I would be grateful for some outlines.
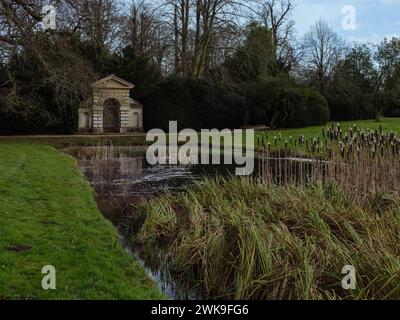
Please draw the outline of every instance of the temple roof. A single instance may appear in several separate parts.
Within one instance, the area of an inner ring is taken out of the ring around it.
[[[91,86],[94,88],[110,88],[129,89],[133,89],[135,86],[131,83],[120,78],[113,74],[93,82]]]

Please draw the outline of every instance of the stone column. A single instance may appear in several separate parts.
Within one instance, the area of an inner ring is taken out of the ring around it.
[[[97,93],[95,91],[93,98],[93,123],[92,121],[93,129],[93,133],[103,133],[103,106],[101,102]]]
[[[93,110],[93,133],[103,133],[103,123],[102,119],[103,115],[103,111],[101,110]]]
[[[128,129],[129,125],[129,109],[123,108],[121,106],[120,113],[120,132],[122,133],[126,133]]]
[[[124,133],[128,132],[129,124],[130,109],[129,108],[129,91],[127,92],[122,93],[122,96],[120,100],[121,105],[120,108],[120,133]]]

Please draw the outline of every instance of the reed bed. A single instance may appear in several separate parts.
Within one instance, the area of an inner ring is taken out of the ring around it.
[[[236,178],[228,179],[217,178],[205,180],[178,195],[166,194],[160,197],[144,201],[137,205],[133,221],[140,219],[142,223],[138,228],[136,222],[134,242],[156,263],[160,256],[160,247],[169,253],[161,259],[167,259],[172,273],[192,284],[197,289],[200,296],[209,298],[258,299],[400,299],[400,199],[387,195],[378,195],[369,207],[362,207],[350,201],[337,184],[326,185],[318,184],[306,186],[278,186],[265,183],[261,184],[253,180]],[[341,285],[341,270],[344,265],[353,265],[356,269],[357,286],[355,290],[344,290]]]
[[[257,137],[262,159],[259,163],[258,174],[250,178],[205,179],[181,194],[166,194],[154,199],[148,199],[136,205],[131,223],[135,226],[134,241],[151,260],[160,259],[160,252],[168,252],[162,259],[167,259],[172,273],[192,284],[201,297],[212,298],[255,299],[400,299],[400,206],[399,185],[400,137],[393,132],[386,133],[381,130],[363,130],[354,126],[344,132],[338,124],[323,129],[320,137],[306,140],[303,135],[283,140],[281,135],[270,137],[266,134]],[[346,290],[341,287],[342,267],[349,264],[356,268],[356,290]]]
[[[266,135],[259,136],[258,140],[262,159],[259,180],[263,183],[270,183],[284,185],[304,185],[318,183],[328,184],[337,183],[350,199],[358,203],[367,203],[378,194],[384,192],[399,195],[400,182],[400,137],[393,132],[386,133],[381,130],[364,130],[354,126],[344,133],[339,125],[322,129],[322,136],[311,139],[306,139],[301,135],[295,139],[291,138],[283,140],[280,135],[271,138]],[[271,158],[276,158],[273,165],[271,165]],[[288,157],[292,161],[287,161]]]

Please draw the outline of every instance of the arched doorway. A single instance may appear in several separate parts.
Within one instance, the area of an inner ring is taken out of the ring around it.
[[[119,132],[119,123],[120,105],[119,101],[115,99],[111,98],[106,100],[103,105],[103,131],[106,132]]]

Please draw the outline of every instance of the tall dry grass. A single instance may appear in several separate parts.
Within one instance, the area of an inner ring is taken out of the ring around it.
[[[178,195],[166,194],[158,198],[147,200],[138,205],[134,216],[142,221],[133,241],[155,260],[160,258],[158,247],[162,247],[169,253],[161,259],[168,259],[172,272],[193,285],[203,297],[214,298],[259,299],[400,299],[400,198],[382,194],[375,196],[369,206],[362,207],[350,200],[337,184],[317,184],[305,186],[278,186],[247,179],[234,178],[226,180],[218,178],[211,180],[206,180]],[[355,290],[343,290],[341,284],[343,265],[352,265],[356,267],[357,286]]]
[[[322,130],[322,138],[306,139],[301,135],[296,139],[282,140],[279,136],[268,139],[267,135],[260,139],[262,159],[259,178],[260,182],[284,185],[305,185],[317,183],[328,184],[337,183],[350,199],[360,204],[366,204],[378,194],[384,192],[388,192],[396,195],[400,195],[400,137],[392,132],[386,133],[381,130],[369,130],[359,129],[355,125],[344,133],[339,124]],[[306,158],[306,160],[293,158],[294,150],[302,150],[302,156],[296,158]],[[271,157],[278,158],[272,161]],[[291,161],[286,160],[291,157]]]

